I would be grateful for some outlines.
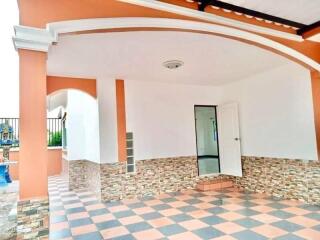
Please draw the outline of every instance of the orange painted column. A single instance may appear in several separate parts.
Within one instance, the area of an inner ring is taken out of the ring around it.
[[[48,195],[47,162],[47,138],[46,115],[46,53],[36,51],[24,50],[19,50],[20,76],[20,148],[19,169],[20,191],[20,199],[28,199],[38,197],[45,197]]]
[[[312,88],[313,100],[314,112],[315,126],[317,143],[318,159],[319,161],[320,159],[320,72],[316,71],[311,71]]]
[[[116,99],[117,119],[117,125],[118,145],[118,159],[120,162],[125,161],[127,160],[126,143],[126,118],[125,97],[125,85],[123,80],[116,80]]]

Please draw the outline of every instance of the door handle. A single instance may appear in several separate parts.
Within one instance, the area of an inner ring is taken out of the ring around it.
[[[239,141],[241,139],[239,138],[234,138],[235,141]]]

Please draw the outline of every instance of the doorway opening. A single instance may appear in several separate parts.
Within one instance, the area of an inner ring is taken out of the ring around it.
[[[197,151],[198,173],[201,176],[205,175],[220,174],[219,146],[218,134],[217,117],[217,113],[216,106],[196,105],[194,106],[195,118],[196,140]]]

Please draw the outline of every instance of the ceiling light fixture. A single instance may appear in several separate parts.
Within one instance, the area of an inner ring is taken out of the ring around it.
[[[165,62],[164,61],[163,66],[169,69],[176,69],[184,65],[184,62],[183,62],[179,60],[170,60]]]

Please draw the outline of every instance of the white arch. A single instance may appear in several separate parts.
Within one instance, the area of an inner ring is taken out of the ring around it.
[[[205,23],[194,21],[177,19],[159,18],[133,17],[125,17],[121,18],[108,18],[84,19],[49,23],[46,30],[20,26],[15,26],[16,34],[14,40],[16,48],[24,48],[33,50],[37,47],[30,46],[30,42],[33,41],[40,46],[42,51],[47,51],[47,48],[54,42],[58,42],[58,38],[59,34],[85,31],[100,30],[108,30],[126,28],[162,28],[205,32],[222,35],[228,37],[235,38],[251,42],[256,43],[267,48],[273,49],[298,61],[316,70],[320,71],[320,64],[301,53],[291,48],[277,42],[253,33],[225,26],[209,23]],[[44,42],[48,44],[44,47]]]

